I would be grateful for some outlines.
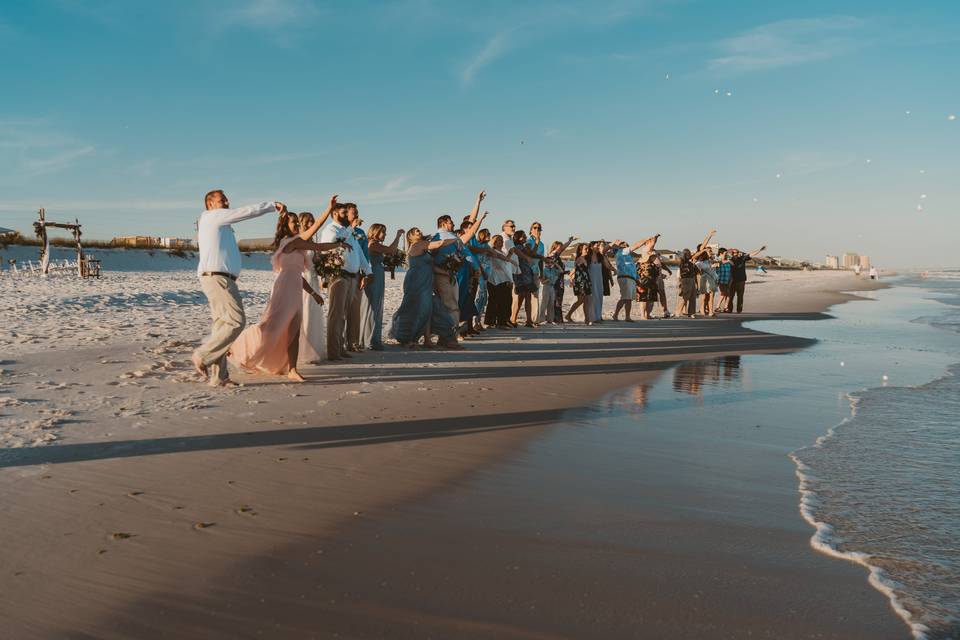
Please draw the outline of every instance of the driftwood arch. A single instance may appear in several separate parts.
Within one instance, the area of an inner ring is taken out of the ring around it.
[[[34,222],[34,228],[36,235],[41,241],[41,251],[40,255],[42,275],[46,276],[49,270],[50,250],[50,243],[47,231],[47,227],[67,229],[71,232],[75,240],[77,253],[77,273],[79,277],[99,276],[99,262],[86,260],[81,241],[82,232],[79,220],[75,218],[75,223],[61,223],[47,221],[45,217],[45,209],[41,208],[38,213],[39,217],[38,221]],[[97,264],[90,263],[97,262]]]

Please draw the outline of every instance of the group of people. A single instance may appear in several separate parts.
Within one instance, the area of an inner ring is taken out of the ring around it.
[[[231,386],[228,362],[246,371],[282,375],[302,382],[297,364],[344,360],[367,349],[383,351],[385,264],[406,259],[402,302],[388,324],[388,336],[404,347],[463,349],[460,341],[490,329],[511,330],[522,326],[536,328],[543,324],[573,322],[573,313],[580,309],[588,326],[603,321],[603,302],[618,283],[619,297],[612,319],[631,321],[632,302],[640,301],[642,319],[652,318],[653,304],[660,302],[663,317],[669,317],[664,281],[671,272],[656,249],[659,234],[635,243],[598,241],[577,243],[569,270],[562,256],[577,237],[544,245],[542,223],[532,222],[527,233],[506,219],[496,235],[483,226],[488,212],[479,213],[486,194],[481,190],[470,213],[457,224],[449,214],[438,218],[435,233],[398,229],[388,245],[386,225],[377,223],[364,230],[356,203],[341,203],[334,194],[321,216],[290,212],[282,202],[269,202],[233,209],[222,189],[205,195],[205,208],[198,221],[199,277],[213,317],[210,337],[191,355],[195,370],[212,385]],[[710,249],[713,232],[692,252],[684,249],[679,266],[679,315],[695,317],[698,296],[701,300],[701,313],[711,317],[720,312],[742,311],[746,262],[759,253]],[[237,283],[242,261],[231,224],[270,213],[278,215],[271,262],[276,275],[269,299],[258,323],[248,327]],[[328,253],[338,254],[337,268],[329,272],[314,266]],[[575,298],[566,315],[563,311],[564,294],[568,284]],[[405,237],[405,254],[399,245]]]

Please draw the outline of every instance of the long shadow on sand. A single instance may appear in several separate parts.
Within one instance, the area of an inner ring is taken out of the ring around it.
[[[45,447],[0,449],[0,468],[63,463],[201,451],[273,446],[294,445],[307,449],[319,449],[367,445],[465,435],[480,432],[543,426],[555,422],[561,415],[568,414],[570,410],[556,409],[445,418],[429,418],[381,423],[366,423],[346,425],[193,436],[72,444]]]
[[[610,373],[645,372],[664,368],[664,360],[676,362],[691,354],[700,357],[725,353],[793,349],[808,345],[810,340],[786,338],[744,329],[737,323],[724,323],[730,331],[717,336],[715,321],[696,322],[682,321],[645,324],[625,333],[624,325],[563,332],[549,337],[580,339],[589,335],[596,343],[546,344],[542,342],[492,343],[474,342],[466,356],[473,361],[497,361],[489,366],[462,365],[463,353],[426,352],[416,366],[357,362],[357,366],[339,365],[331,377],[318,379],[319,384],[357,384],[368,378],[383,381],[469,380],[510,377],[599,375]],[[479,432],[542,426],[555,422],[563,415],[571,415],[568,408],[465,416],[262,431],[59,445],[46,447],[0,449],[0,468],[215,450],[290,445],[316,449],[366,445],[464,435]],[[762,318],[817,319],[823,314],[784,314]],[[533,361],[551,361],[555,364],[527,365]],[[666,356],[663,360],[639,359]],[[632,335],[643,339],[629,341]]]

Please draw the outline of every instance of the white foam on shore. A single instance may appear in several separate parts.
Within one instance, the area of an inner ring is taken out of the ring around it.
[[[867,568],[869,572],[868,581],[870,585],[889,599],[892,608],[910,628],[915,640],[928,640],[929,627],[914,621],[911,612],[906,609],[898,598],[895,590],[899,585],[884,571],[870,562],[872,557],[866,553],[841,551],[837,546],[844,541],[836,533],[832,525],[816,519],[815,512],[820,498],[810,484],[816,479],[810,468],[799,459],[798,453],[810,449],[820,449],[829,440],[835,436],[837,429],[851,422],[857,416],[857,409],[860,401],[859,397],[851,393],[846,396],[850,400],[851,415],[832,427],[823,435],[818,437],[813,444],[798,449],[788,454],[796,466],[796,473],[799,483],[800,502],[799,507],[802,518],[816,530],[809,542],[813,549],[826,555],[852,562]]]

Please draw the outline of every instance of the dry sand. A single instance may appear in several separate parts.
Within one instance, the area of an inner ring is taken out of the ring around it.
[[[9,329],[0,336],[4,357],[0,401],[0,477],[4,511],[0,527],[0,635],[13,638],[108,637],[600,637],[579,624],[563,627],[549,610],[499,623],[496,600],[478,598],[471,612],[469,592],[445,612],[445,582],[417,582],[425,592],[413,599],[403,583],[368,584],[378,561],[376,541],[395,506],[425,499],[439,488],[451,488],[575,408],[611,390],[649,378],[678,360],[734,353],[783,351],[803,347],[803,340],[748,331],[731,319],[566,326],[483,336],[461,353],[389,350],[360,356],[347,363],[305,369],[309,382],[298,386],[281,379],[246,378],[246,387],[216,392],[191,382],[186,357],[208,321],[192,273],[117,273],[96,284],[55,278],[45,284],[13,278],[0,281],[0,318]],[[839,291],[877,286],[848,273],[774,273],[747,286],[749,317],[778,313],[809,317],[849,297]],[[842,629],[902,629],[882,596],[868,589],[860,569],[830,560],[829,579],[850,587],[849,618],[871,622]],[[792,606],[789,593],[781,593],[762,611],[734,598],[722,605],[742,608],[710,619],[750,618],[759,630]],[[709,553],[710,537],[703,535],[671,552],[663,574],[678,576]],[[430,562],[433,545],[457,545],[437,535],[451,526],[433,518],[419,545],[392,547],[421,553],[425,576],[437,575]],[[269,287],[270,273],[245,271],[248,313],[255,320]],[[343,592],[360,586],[381,591],[375,607],[344,601]],[[770,547],[778,554],[814,554],[793,539]],[[618,625],[607,625],[613,637],[661,637]],[[388,283],[388,313],[398,302],[399,279]],[[352,555],[333,551],[350,547],[354,529],[365,546]],[[575,606],[561,589],[551,607]],[[843,637],[825,621],[822,637]],[[550,560],[562,569],[563,557]]]

